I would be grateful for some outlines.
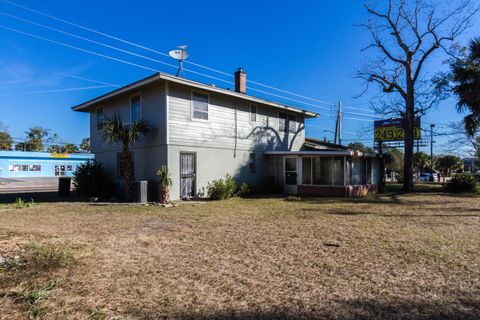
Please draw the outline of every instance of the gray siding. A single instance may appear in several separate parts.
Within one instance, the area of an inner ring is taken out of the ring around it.
[[[172,176],[173,184],[170,190],[172,200],[180,199],[180,153],[185,152],[194,152],[196,155],[196,192],[201,197],[207,197],[207,187],[208,183],[215,179],[224,178],[226,174],[231,175],[239,187],[244,182],[254,185],[259,185],[263,182],[265,175],[265,160],[263,152],[256,152],[256,172],[251,172],[249,162],[250,151],[238,150],[235,154],[232,150],[216,148],[211,148],[199,146],[168,146],[168,166]]]
[[[250,123],[250,102],[214,93],[209,93],[209,122],[198,121],[191,118],[191,87],[169,83],[169,144],[180,146],[198,146],[236,150],[253,150],[257,151],[276,150],[290,150],[295,151],[300,149],[304,141],[304,118],[297,116],[296,132],[288,134],[280,133],[278,129],[278,112],[275,108],[264,105],[257,105],[257,122]]]
[[[144,146],[162,145],[166,145],[166,109],[165,86],[163,82],[157,82],[141,89],[115,98],[103,104],[96,106],[94,111],[90,112],[90,125],[91,147],[93,153],[104,152],[108,151],[113,152],[121,149],[119,144],[115,146],[104,143],[101,130],[97,130],[96,113],[97,108],[103,107],[104,111],[105,117],[112,117],[117,114],[125,121],[131,121],[130,106],[130,97],[140,93],[142,106],[142,119],[147,121],[151,129],[147,136],[143,137],[132,146],[132,149],[146,147]]]

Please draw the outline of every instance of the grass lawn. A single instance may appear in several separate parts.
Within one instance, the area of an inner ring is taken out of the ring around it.
[[[480,319],[480,197],[443,195],[431,189],[429,193],[404,195],[395,193],[360,199],[307,199],[300,201],[285,201],[279,198],[261,199],[239,199],[167,208],[148,206],[104,206],[73,203],[41,204],[20,209],[9,206],[0,207],[0,255],[5,258],[17,256],[16,260],[6,260],[0,269],[0,319],[40,318],[45,319],[146,319],[179,318],[303,318],[340,319]]]

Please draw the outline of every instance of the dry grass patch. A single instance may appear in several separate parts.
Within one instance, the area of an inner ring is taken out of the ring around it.
[[[76,264],[61,264],[56,268],[38,274],[40,284],[47,285],[54,279],[62,279],[39,304],[45,311],[38,316],[47,319],[79,318],[102,319],[117,317],[121,319],[194,318],[292,318],[357,319],[480,319],[480,197],[456,197],[433,193],[406,195],[394,194],[362,199],[305,199],[301,201],[285,201],[281,199],[237,199],[175,208],[106,206],[102,207],[85,204],[46,204],[20,210],[0,209],[0,250],[14,243],[41,243],[56,248],[61,252],[74,252]],[[20,319],[28,315],[28,311],[19,307],[9,295],[0,296],[0,314]],[[1,291],[12,290],[13,283],[3,282]],[[11,272],[0,272],[0,277],[8,277]]]

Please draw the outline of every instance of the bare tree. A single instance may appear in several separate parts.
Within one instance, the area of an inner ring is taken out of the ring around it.
[[[368,29],[373,42],[363,50],[374,50],[376,55],[369,63],[357,72],[357,76],[365,81],[367,91],[370,84],[376,84],[381,90],[380,94],[371,102],[375,111],[383,114],[401,116],[404,120],[405,139],[404,162],[404,191],[413,191],[413,161],[414,139],[414,123],[415,117],[425,114],[428,110],[437,105],[445,96],[433,80],[424,70],[427,62],[439,48],[443,53],[451,55],[452,51],[446,46],[450,44],[471,25],[472,19],[478,8],[474,7],[471,0],[463,0],[453,7],[441,1],[435,4],[429,0],[389,0],[386,6],[379,6],[377,1],[370,0],[365,3],[365,7],[368,13],[368,21],[362,26]]]

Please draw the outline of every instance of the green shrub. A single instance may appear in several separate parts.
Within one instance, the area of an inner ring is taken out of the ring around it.
[[[12,205],[13,208],[19,209],[31,207],[35,206],[35,203],[33,199],[30,199],[30,201],[23,200],[23,199],[19,197],[18,199],[17,197],[15,201]]]
[[[478,189],[478,183],[474,175],[468,174],[457,174],[448,182],[445,188],[446,191],[449,192],[459,193],[476,192]]]
[[[238,192],[238,196],[242,197],[246,197],[250,195],[252,190],[250,185],[244,182],[245,183],[242,183],[240,187]]]
[[[208,183],[207,190],[208,197],[212,200],[220,200],[230,198],[234,195],[237,187],[231,176],[227,174],[224,179],[218,179]]]
[[[109,198],[115,195],[115,187],[112,179],[101,164],[96,162],[95,160],[90,160],[80,165],[74,173],[74,185],[77,192],[80,196]]]

